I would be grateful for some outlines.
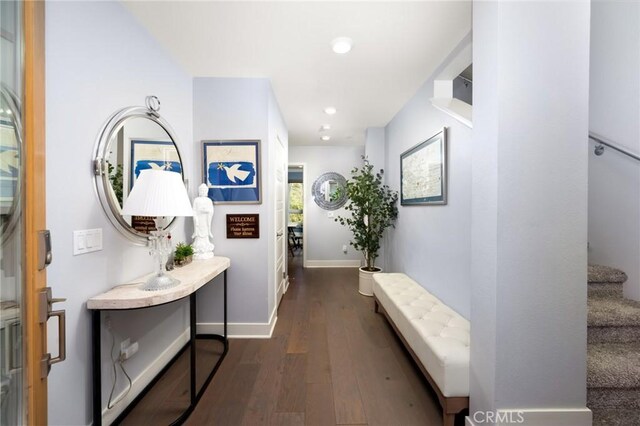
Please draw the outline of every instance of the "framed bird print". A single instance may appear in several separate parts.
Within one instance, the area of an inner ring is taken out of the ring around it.
[[[131,139],[131,151],[129,171],[129,192],[133,187],[134,183],[142,170],[150,169],[171,171],[178,173],[182,173],[182,163],[177,149],[172,141],[165,141],[138,139]]]
[[[226,140],[224,141],[202,141],[203,175],[203,181],[209,188],[208,195],[215,204],[261,204],[260,140]]]

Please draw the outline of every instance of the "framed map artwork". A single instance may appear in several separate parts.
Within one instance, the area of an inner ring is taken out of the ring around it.
[[[447,129],[444,128],[436,134],[401,154],[401,205],[447,205]]]

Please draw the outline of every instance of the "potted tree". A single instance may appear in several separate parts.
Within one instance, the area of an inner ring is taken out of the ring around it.
[[[381,268],[375,266],[375,260],[378,256],[381,241],[384,232],[388,227],[393,226],[398,214],[397,204],[398,193],[382,183],[383,173],[382,169],[377,173],[373,173],[373,166],[363,155],[364,165],[360,168],[356,167],[351,171],[352,177],[347,181],[346,188],[348,200],[345,209],[351,212],[351,216],[337,216],[336,221],[343,225],[348,227],[353,234],[353,238],[350,243],[354,248],[363,254],[366,264],[359,269],[359,292],[364,295],[373,296],[373,273],[382,272]]]

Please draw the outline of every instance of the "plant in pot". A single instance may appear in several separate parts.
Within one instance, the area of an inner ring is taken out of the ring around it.
[[[373,172],[373,165],[363,156],[364,163],[362,167],[351,170],[352,177],[347,181],[346,188],[348,199],[345,209],[350,212],[351,216],[339,216],[335,220],[348,228],[353,233],[353,238],[350,243],[354,248],[362,253],[365,259],[365,265],[359,269],[359,292],[364,295],[373,296],[373,273],[382,271],[382,269],[375,266],[375,260],[378,256],[381,240],[386,229],[393,226],[398,214],[397,204],[398,193],[382,183],[383,169],[376,173]]]
[[[184,243],[178,243],[175,248],[174,261],[175,266],[182,266],[187,264],[192,261],[193,254],[193,250],[192,246]]]

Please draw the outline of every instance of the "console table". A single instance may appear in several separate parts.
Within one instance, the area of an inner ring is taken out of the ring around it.
[[[230,266],[230,259],[223,257],[215,257],[211,259],[196,261],[167,273],[181,282],[173,288],[156,291],[145,291],[140,289],[151,274],[139,278],[118,286],[87,301],[87,308],[91,310],[93,390],[93,426],[102,426],[102,389],[101,366],[101,311],[111,311],[141,309],[147,309],[173,302],[189,297],[190,321],[190,339],[179,354],[188,347],[190,351],[190,404],[184,413],[174,421],[172,425],[182,424],[192,412],[228,352],[227,325],[227,270]],[[221,272],[224,276],[224,322],[223,335],[213,334],[196,334],[196,291],[216,278]],[[214,339],[222,342],[224,346],[222,354],[209,374],[200,390],[196,390],[196,339]],[[122,420],[169,366],[176,360],[176,356],[136,399],[115,421],[115,424]]]

